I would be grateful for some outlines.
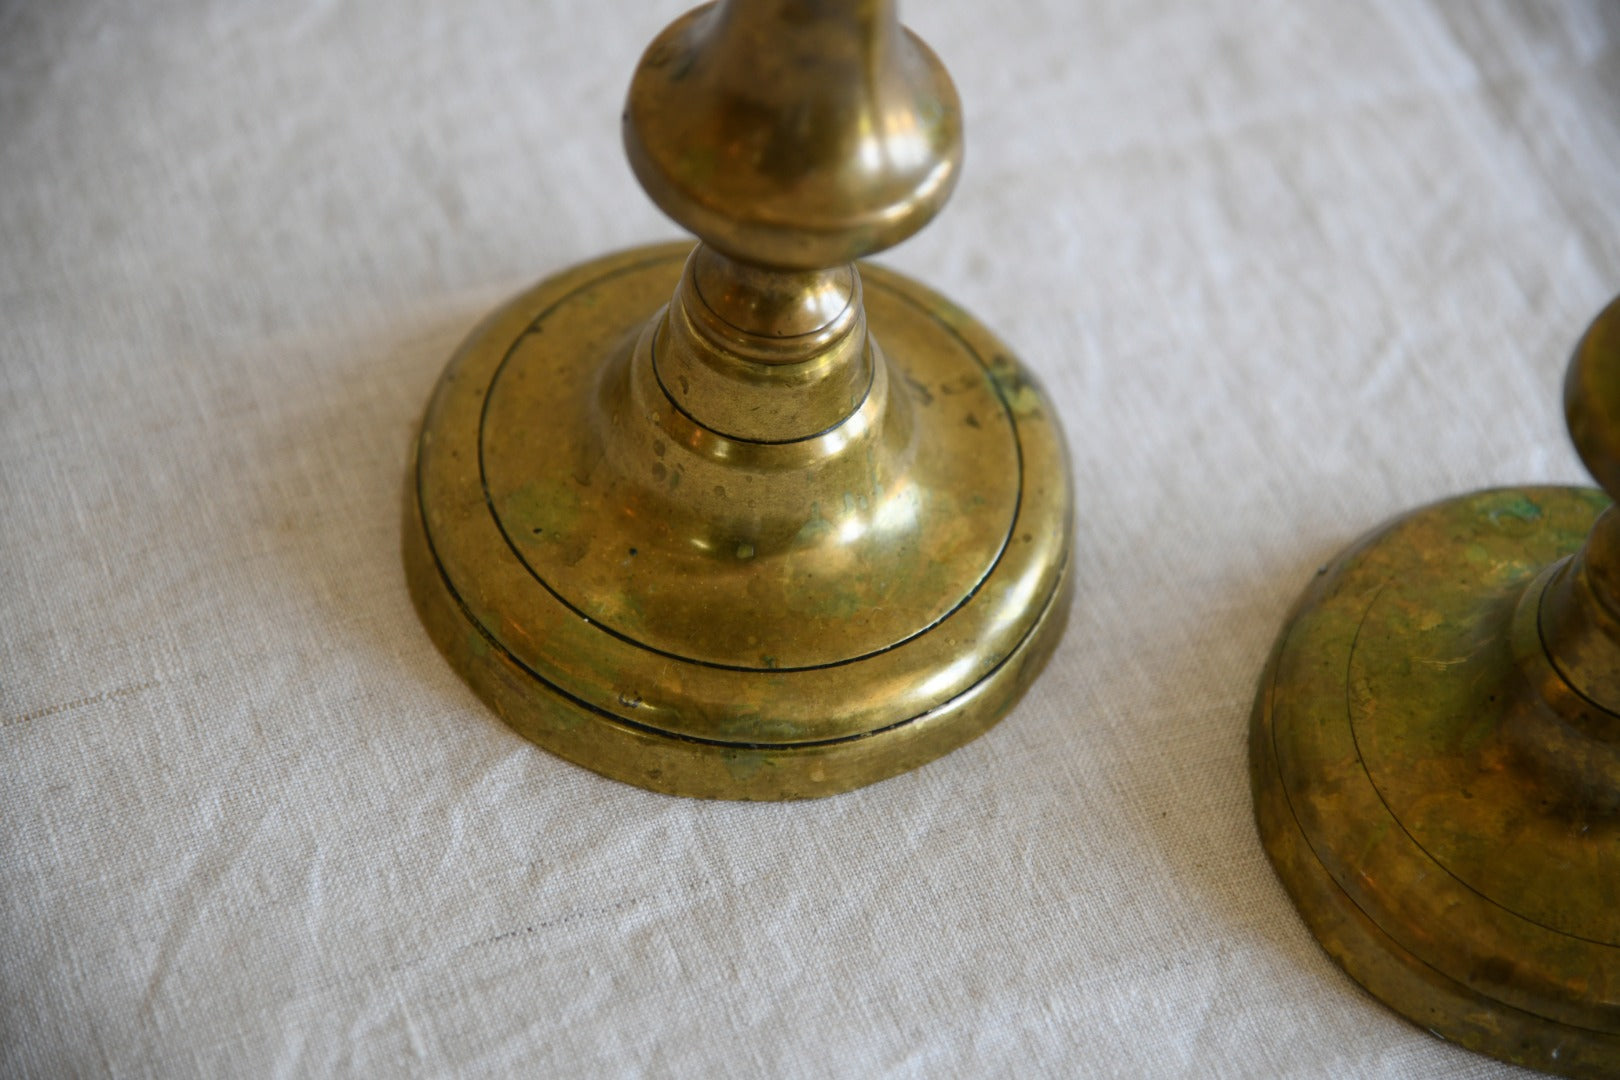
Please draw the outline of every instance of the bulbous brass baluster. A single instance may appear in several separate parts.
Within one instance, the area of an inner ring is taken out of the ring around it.
[[[625,146],[637,177],[656,205],[715,249],[740,262],[785,269],[816,270],[849,262],[901,242],[934,217],[954,187],[962,157],[960,109],[954,86],[932,50],[899,25],[895,0],[721,0],[678,19],[652,43],[635,71],[624,116]]]

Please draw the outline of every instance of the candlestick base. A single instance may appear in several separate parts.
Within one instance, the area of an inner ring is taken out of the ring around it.
[[[1037,673],[1062,629],[1069,592],[1072,502],[1065,449],[1043,392],[981,324],[909,278],[873,266],[860,267],[873,373],[857,407],[838,425],[807,437],[774,441],[720,435],[683,413],[659,354],[690,243],[647,247],[593,261],[542,283],[488,317],[454,357],[428,407],[409,484],[404,530],[408,578],[420,615],[448,660],[503,719],[526,738],[601,774],[667,793],[717,798],[786,799],[833,794],[909,770],[970,740],[1003,716]]]
[[[1549,662],[1537,621],[1544,589],[1582,544],[1609,498],[1584,488],[1542,487],[1488,491],[1436,503],[1385,525],[1322,569],[1285,625],[1261,682],[1251,730],[1251,774],[1260,833],[1279,876],[1327,952],[1377,998],[1441,1037],[1505,1060],[1573,1076],[1615,1076],[1620,1066],[1620,822],[1603,801],[1597,758],[1613,751],[1575,731],[1592,710],[1572,696]]]

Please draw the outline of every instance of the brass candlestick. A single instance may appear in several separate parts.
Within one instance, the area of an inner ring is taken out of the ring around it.
[[[903,240],[935,215],[954,185],[961,157],[960,106],[935,55],[899,25],[892,1],[724,0],[688,13],[654,41],[635,72],[624,117],[625,144],[636,175],[658,206],[703,239],[612,254],[546,280],[490,315],[454,356],[427,409],[409,485],[404,533],[408,576],[421,617],[450,662],[509,725],[538,744],[602,774],[663,792],[716,798],[783,799],[839,793],[921,765],[981,733],[1003,715],[1033,678],[1061,631],[1069,589],[1072,501],[1064,444],[1043,392],[981,323],[906,277],[853,261]]]
[[[1538,487],[1487,491],[1424,507],[1383,526],[1326,566],[1303,595],[1275,647],[1256,702],[1251,735],[1251,766],[1258,825],[1275,868],[1322,945],[1352,976],[1392,1007],[1445,1038],[1506,1060],[1573,1076],[1620,1076],[1620,517],[1603,493],[1585,488]],[[1610,496],[1620,490],[1620,304],[1619,299],[1596,320],[1576,350],[1565,385],[1570,432],[1583,460]]]

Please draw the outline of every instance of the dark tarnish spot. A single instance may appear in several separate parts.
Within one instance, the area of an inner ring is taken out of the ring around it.
[[[667,468],[660,462],[656,462],[652,467],[651,473],[654,479],[658,481],[664,480],[667,473]]]
[[[919,403],[925,406],[933,404],[934,397],[927,385],[907,374],[904,378],[917,396]]]
[[[1490,957],[1481,962],[1474,971],[1474,980],[1489,985],[1512,985],[1516,968],[1513,963],[1501,957]]]
[[[669,64],[676,54],[676,50],[673,43],[667,40],[660,40],[647,50],[642,62],[648,68],[655,69],[663,67]]]
[[[964,419],[964,423],[968,426],[977,430],[982,426],[976,416],[972,413],[968,413]]]
[[[687,77],[696,63],[697,49],[687,48],[680,55],[676,66],[669,76],[672,82],[681,81]]]

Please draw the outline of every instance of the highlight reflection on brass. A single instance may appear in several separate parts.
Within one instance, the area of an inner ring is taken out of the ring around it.
[[[511,726],[537,743],[603,774],[665,792],[721,798],[796,798],[840,792],[921,765],[991,726],[1030,682],[1060,633],[1069,590],[1072,499],[1063,439],[1041,389],[981,324],[911,279],[853,261],[907,237],[937,212],[953,185],[962,152],[958,102],[938,59],[898,24],[893,2],[727,0],[682,17],[650,46],[632,81],[623,129],[631,164],[655,202],[704,240],[610,255],[550,278],[490,315],[451,360],[424,417],[406,508],[406,560],[417,609],[448,659]]]
[[[1608,494],[1585,488],[1542,487],[1485,491],[1417,509],[1371,533],[1318,573],[1287,623],[1263,676],[1251,728],[1251,771],[1260,832],[1279,875],[1325,949],[1372,993],[1428,1030],[1498,1058],[1573,1076],[1620,1076],[1620,518],[1610,501],[1620,486],[1620,305],[1619,299],[1596,320],[1576,350],[1566,383],[1566,411],[1575,445]]]

